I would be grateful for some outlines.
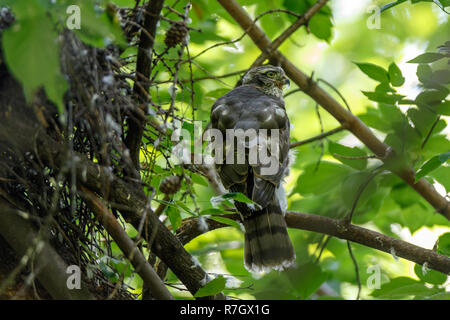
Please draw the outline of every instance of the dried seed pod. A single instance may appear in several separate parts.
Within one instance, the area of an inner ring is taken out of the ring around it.
[[[182,42],[185,38],[188,33],[188,29],[185,24],[184,22],[176,22],[178,23],[173,23],[171,27],[169,29],[166,34],[165,40],[164,41],[167,47],[170,48],[174,47]]]
[[[160,188],[159,188],[161,192],[168,195],[173,194],[174,194],[179,190],[181,185],[181,181],[180,177],[176,176],[170,176],[165,178],[161,181]]]

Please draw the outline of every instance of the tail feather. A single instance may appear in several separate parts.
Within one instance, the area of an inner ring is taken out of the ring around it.
[[[282,270],[291,266],[295,260],[295,253],[287,231],[286,223],[282,212],[278,203],[272,204],[263,209],[255,212],[245,218],[243,222],[245,229],[244,260],[245,265],[248,270],[257,272],[271,269]]]

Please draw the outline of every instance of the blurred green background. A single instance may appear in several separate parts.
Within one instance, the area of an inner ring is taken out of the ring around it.
[[[450,1],[401,1],[377,15],[378,10],[391,1],[347,0],[333,0],[312,18],[307,28],[302,27],[283,43],[279,50],[303,72],[311,76],[338,101],[344,105],[343,97],[353,113],[359,116],[381,140],[393,147],[409,165],[419,171],[431,158],[439,163],[430,170],[422,170],[423,174],[441,194],[448,197],[450,190],[450,168],[447,161],[450,156],[449,101],[445,99],[449,93],[450,73],[447,57],[424,63],[407,63],[425,52],[435,52],[450,39]],[[242,299],[355,299],[358,294],[357,274],[345,241],[331,237],[320,255],[325,236],[307,231],[289,230],[297,255],[297,267],[282,273],[275,271],[265,274],[250,274],[243,266],[243,233],[237,225],[204,233],[185,246],[212,278],[221,275],[225,280],[225,294]],[[184,128],[192,130],[192,120],[203,120],[203,128],[207,127],[211,107],[215,100],[234,87],[240,77],[259,55],[260,51],[227,12],[215,0],[194,0],[189,15],[189,37],[188,50],[184,49],[178,77],[184,86],[177,85],[175,104],[177,115],[185,120]],[[286,182],[289,210],[341,218],[350,211],[358,189],[381,162],[374,159],[350,160],[335,155],[353,156],[370,155],[370,151],[350,133],[342,131],[325,139],[296,148],[296,158]],[[440,238],[436,251],[450,255],[450,224],[408,185],[388,171],[384,171],[372,180],[362,194],[353,217],[353,223],[431,249]],[[362,299],[450,299],[447,276],[396,257],[395,251],[387,254],[356,244],[352,244],[360,281]],[[121,71],[131,74],[135,71],[136,45],[124,44],[118,22],[104,10],[111,1],[120,8],[134,8],[135,0],[112,0],[86,1],[57,1],[37,0],[33,2],[1,0],[12,5],[24,16],[40,8],[52,9],[52,23],[60,20],[58,14],[64,17],[67,4],[77,3],[88,16],[77,33],[84,42],[102,48],[112,41],[122,45],[121,61],[129,62]],[[338,122],[294,85],[286,91],[286,108],[292,124],[291,133],[292,141],[299,141],[338,127]],[[191,178],[191,184],[183,183],[182,188],[164,214],[167,225],[176,230],[184,218],[214,214],[212,199],[215,193],[202,176],[185,170]],[[24,43],[27,29],[44,36],[32,45],[45,47],[47,51],[36,51],[38,64],[20,64],[20,47],[3,47],[12,59],[7,61],[12,70],[23,71],[25,81],[32,79],[26,72],[34,71],[34,76],[43,74],[41,67],[48,75],[59,74],[58,63],[49,64],[45,57],[58,55],[51,23],[32,20],[34,28],[23,29]],[[164,40],[171,23],[161,19],[156,36],[155,53],[164,55],[164,63],[157,63],[152,72],[154,80],[150,90],[154,103],[169,109],[174,76],[166,66],[174,67],[179,58],[179,47],[166,50]],[[141,294],[143,284],[113,242],[112,257],[105,255],[98,260],[100,268],[113,282],[123,276],[133,292]],[[167,170],[166,160],[157,149],[162,145],[173,148],[170,141],[158,140],[158,146],[149,140],[142,154],[142,162],[154,162],[153,173],[143,172],[143,179],[157,190],[163,177],[181,173],[180,165]],[[314,4],[314,0],[238,0],[252,18],[270,10],[281,9],[301,14]],[[258,24],[272,40],[281,34],[296,18],[284,12],[275,11],[260,18]],[[67,88],[54,77],[43,83],[50,99],[57,102]],[[170,272],[167,279],[175,296],[179,298],[192,298]],[[372,63],[390,81],[376,81],[370,72],[364,72],[356,63]],[[187,1],[169,0],[164,4],[182,13]],[[176,14],[166,8],[162,12],[167,19],[180,20]],[[164,195],[159,191],[152,206],[156,209]],[[130,226],[127,231],[133,237],[137,232]],[[392,69],[401,81],[393,82]],[[391,93],[402,95],[392,101]]]
[[[414,99],[423,89],[416,75],[418,65],[406,62],[425,52],[436,52],[438,46],[449,40],[450,32],[449,15],[432,2],[404,3],[385,11],[377,18],[374,12],[389,2],[334,0],[311,21],[308,32],[302,27],[279,48],[298,67],[307,74],[314,74],[314,79],[323,79],[334,86],[345,98],[353,113],[371,121],[373,113],[366,113],[369,107],[377,114],[380,126],[371,126],[382,141],[393,130],[398,111],[405,114],[411,106],[386,107],[370,101],[361,91],[373,91],[378,83],[365,75],[353,62],[366,62],[375,64],[387,69],[392,62],[397,63],[406,81],[396,90],[407,99]],[[243,235],[240,230],[230,227],[206,233],[188,244],[187,248],[211,274],[224,274],[227,281],[226,293],[238,298],[253,299],[315,299],[331,298],[355,299],[358,291],[355,269],[344,241],[332,237],[321,256],[320,261],[316,262],[321,235],[299,230],[290,230],[297,255],[298,268],[282,273],[274,272],[257,276],[249,274],[243,267]],[[332,155],[340,146],[355,147],[363,154],[371,154],[352,134],[341,132],[322,142],[316,142],[296,149],[297,159],[286,182],[289,209],[340,218],[349,211],[356,191],[379,161],[373,160],[359,162],[350,160],[344,164]],[[433,208],[398,178],[388,173],[383,173],[370,183],[359,202],[354,219],[355,223],[427,248],[432,248],[439,236],[450,230],[448,221],[434,212]],[[434,294],[414,272],[414,263],[397,258],[394,252],[390,255],[356,244],[352,244],[362,283],[361,298],[423,298]],[[191,16],[193,26],[207,31],[199,34],[191,32],[189,47],[191,58],[216,43],[236,39],[242,35],[242,30],[216,1],[193,1]],[[261,53],[247,35],[239,42],[216,47],[199,56],[193,65],[194,77],[219,76],[246,69]],[[293,141],[305,139],[336,127],[340,124],[325,111],[319,108],[320,120],[314,102],[302,92],[296,92],[285,99],[292,126],[291,134]],[[208,122],[210,109],[216,98],[234,87],[240,76],[236,75],[224,78],[199,81],[195,83],[196,118]],[[449,151],[449,130],[446,124],[448,117],[442,116],[444,125],[418,154],[415,150],[412,162],[417,169],[426,160],[437,154]],[[250,1],[239,1],[253,18],[267,10],[285,8],[302,14],[314,1]],[[276,37],[296,19],[282,12],[265,15],[258,23],[272,40]],[[398,278],[399,288],[412,285],[421,290],[391,293],[392,287],[377,291],[367,287],[367,282],[377,271],[382,285]],[[214,194],[208,186],[194,185],[198,205],[203,209],[211,207],[210,199]],[[443,165],[435,175],[441,179],[432,181],[443,195],[449,192],[449,185],[442,182],[449,177],[449,167]],[[185,92],[185,103],[179,106],[189,116],[189,92]],[[436,287],[446,288],[445,276],[438,277]],[[434,64],[433,68],[449,68],[445,59]],[[339,101],[340,97],[330,88],[322,83],[323,87]],[[171,79],[162,69],[160,81]],[[188,68],[184,68],[181,77],[189,79]],[[161,41],[156,51],[165,49]],[[287,92],[297,89],[293,85]],[[176,49],[171,54],[176,58]]]

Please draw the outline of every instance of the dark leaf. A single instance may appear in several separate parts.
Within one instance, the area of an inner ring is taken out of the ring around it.
[[[390,81],[392,85],[398,87],[403,85],[405,81],[405,79],[402,74],[401,70],[399,68],[395,63],[390,63],[388,71],[389,71],[389,75]]]
[[[425,53],[420,55],[413,59],[407,62],[410,63],[430,63],[436,61],[445,57],[445,55],[439,53],[429,52],[430,53]]]
[[[429,269],[418,264],[417,263],[414,267],[414,271],[416,275],[417,275],[419,279],[425,282],[436,285],[440,285],[444,283],[447,279],[447,275],[437,271]]]

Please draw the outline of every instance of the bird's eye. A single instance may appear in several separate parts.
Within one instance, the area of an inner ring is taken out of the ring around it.
[[[266,73],[266,77],[267,76],[271,78],[275,77],[276,73],[274,71],[270,71]]]

